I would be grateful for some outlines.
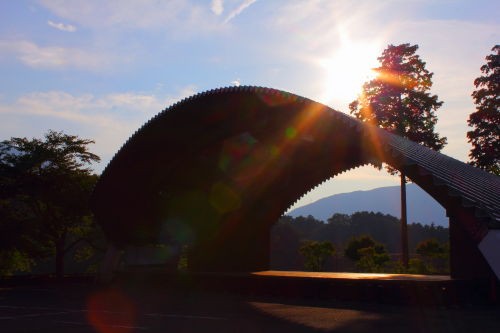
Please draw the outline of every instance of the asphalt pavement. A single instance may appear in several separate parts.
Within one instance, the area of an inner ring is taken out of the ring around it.
[[[381,304],[366,302],[349,302],[324,299],[307,299],[255,296],[231,293],[179,290],[135,284],[100,287],[87,283],[67,283],[63,285],[47,284],[0,287],[0,332],[97,332],[101,333],[150,332],[235,332],[239,333],[252,332],[418,332],[500,332],[500,307],[491,305],[411,306]]]

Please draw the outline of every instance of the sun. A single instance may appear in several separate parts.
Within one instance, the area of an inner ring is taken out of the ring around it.
[[[341,42],[339,47],[331,52],[328,57],[321,59],[319,63],[324,70],[324,82],[322,86],[324,90],[321,98],[323,102],[335,105],[339,103],[344,107],[357,98],[361,90],[363,83],[375,77],[375,74],[372,69],[378,66],[379,47],[376,42],[365,42],[361,43],[350,40],[346,35],[341,35]]]

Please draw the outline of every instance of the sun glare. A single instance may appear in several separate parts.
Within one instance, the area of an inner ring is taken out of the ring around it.
[[[339,107],[338,103],[345,107],[358,96],[361,91],[363,83],[375,77],[375,73],[371,70],[378,66],[379,49],[375,42],[359,43],[351,40],[345,35],[341,35],[341,42],[340,47],[332,51],[329,57],[320,60],[320,65],[324,70],[324,92],[321,98],[323,102],[330,104],[335,107]]]

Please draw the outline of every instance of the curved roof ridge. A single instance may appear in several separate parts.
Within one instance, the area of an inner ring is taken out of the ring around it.
[[[441,204],[460,198],[463,209],[474,209],[478,216],[473,225],[482,230],[485,223],[489,223],[488,228],[500,228],[500,178],[460,161],[361,121],[349,115],[307,98],[272,88],[248,86],[232,86],[205,91],[183,99],[166,108],[149,120],[129,137],[105,168],[95,189],[93,201],[102,200],[99,204],[100,209],[105,210],[107,205],[114,205],[120,209],[121,192],[116,198],[108,198],[115,188],[128,189],[127,184],[133,176],[148,177],[148,163],[159,163],[155,167],[162,168],[162,173],[196,167],[190,164],[203,149],[215,148],[224,140],[237,133],[231,126],[236,125],[239,131],[247,130],[266,133],[279,130],[287,118],[310,111],[318,115],[321,123],[313,129],[316,139],[306,143],[290,142],[300,153],[286,158],[298,158],[302,154],[316,157],[329,158],[328,154],[320,154],[319,151],[340,149],[343,157],[335,161],[336,167],[328,170],[324,165],[320,172],[308,178],[299,176],[288,193],[277,193],[280,204],[293,203],[303,193],[325,180],[360,165],[377,162],[397,161],[396,167],[418,167],[414,182],[428,182],[430,177],[435,193],[440,196]],[[148,184],[137,181],[133,190],[142,191],[144,196],[153,195],[157,185],[150,179]],[[293,165],[295,161],[285,161],[282,166],[289,172],[297,172]],[[341,141],[326,143],[319,138],[325,138],[327,132],[336,131],[330,138]],[[279,187],[279,181],[288,181],[285,175],[280,175],[276,183],[272,183]],[[302,171],[313,167],[305,160],[302,164]],[[161,181],[169,182],[173,176],[163,175]],[[156,149],[156,140],[161,140],[161,149]],[[206,134],[213,128],[216,134]],[[373,134],[380,140],[377,146]],[[196,121],[206,122],[196,126]],[[379,153],[375,148],[383,148]],[[262,119],[268,122],[261,124]]]
[[[381,135],[387,137],[387,144],[395,151],[412,160],[412,164],[416,164],[427,171],[429,175],[439,179],[449,188],[455,191],[454,196],[458,195],[469,201],[473,201],[475,207],[486,212],[494,221],[493,228],[500,222],[500,212],[498,212],[500,205],[500,177],[494,175],[484,171],[451,157],[421,145],[399,136],[383,131]]]

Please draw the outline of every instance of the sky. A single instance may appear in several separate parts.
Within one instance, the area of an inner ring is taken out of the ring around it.
[[[470,147],[466,139],[468,115],[475,110],[471,96],[473,83],[493,46],[500,43],[500,2],[481,0],[383,0],[379,1],[325,0],[140,0],[37,0],[0,0],[0,140],[16,137],[41,137],[50,129],[96,140],[91,150],[103,159],[93,167],[99,174],[124,142],[149,119],[175,102],[194,94],[215,88],[236,85],[255,85],[285,90],[323,103],[339,111],[348,113],[348,104],[356,98],[364,81],[374,77],[371,69],[378,66],[377,58],[388,44],[412,43],[420,45],[417,53],[426,63],[426,68],[434,74],[432,91],[445,104],[438,111],[437,131],[448,138],[448,144],[442,152],[461,161],[467,161]],[[369,166],[345,172],[316,188],[296,203],[295,208],[328,195],[399,184],[398,178]]]

